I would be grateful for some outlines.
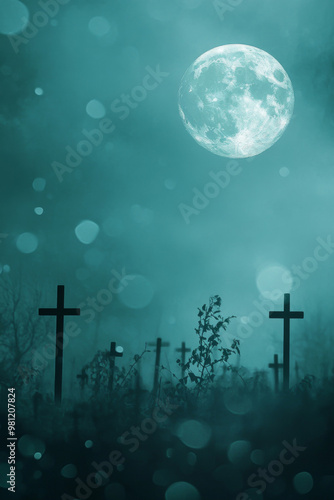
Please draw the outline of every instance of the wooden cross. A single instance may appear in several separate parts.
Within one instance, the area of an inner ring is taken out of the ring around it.
[[[82,368],[81,372],[82,373],[77,375],[77,378],[80,379],[80,384],[81,390],[83,390],[85,386],[85,385],[88,381],[88,375],[85,368]]]
[[[162,342],[162,338],[157,338],[157,341],[148,343],[149,346],[156,346],[156,355],[155,366],[154,381],[153,390],[155,394],[157,393],[159,380],[160,361],[161,355],[161,348],[163,347],[167,347],[171,344],[168,342]]]
[[[64,285],[59,285],[57,288],[57,308],[39,308],[39,316],[56,316],[57,320],[56,325],[56,346],[55,369],[55,390],[54,397],[57,405],[61,405],[62,389],[62,380],[63,358],[63,346],[64,324],[64,317],[67,316],[80,315],[80,309],[76,308],[64,308]]]
[[[110,351],[110,366],[109,381],[108,385],[109,389],[109,394],[112,392],[113,388],[114,375],[115,365],[115,358],[118,357],[122,357],[123,355],[123,348],[119,346],[117,348],[116,346],[116,342],[111,342]]]
[[[283,361],[283,387],[284,391],[289,391],[290,361],[290,319],[304,319],[304,312],[296,312],[290,311],[290,294],[286,293],[288,294],[284,294],[284,311],[279,311],[269,312],[269,318],[284,319],[284,338]]]
[[[186,353],[191,351],[191,349],[190,348],[186,348],[186,343],[182,341],[181,348],[176,348],[176,352],[181,352],[181,361],[182,367],[181,365],[182,375],[182,379],[183,379],[185,375],[185,371],[184,367],[185,363],[185,359]]]
[[[284,367],[284,364],[282,363],[278,363],[278,356],[276,353],[274,356],[274,363],[269,363],[268,366],[269,368],[273,368],[274,370],[274,376],[275,388],[275,392],[278,393],[279,389],[279,369]]]

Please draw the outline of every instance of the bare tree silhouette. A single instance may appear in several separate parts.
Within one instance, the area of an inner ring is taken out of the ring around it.
[[[38,316],[38,308],[41,304],[42,292],[40,287],[35,283],[24,279],[24,285],[21,272],[17,279],[8,275],[0,277],[0,384],[9,384],[15,382],[17,388],[33,379],[36,374],[29,361],[29,353],[32,349],[37,347],[46,336],[48,331],[49,318],[43,319]]]

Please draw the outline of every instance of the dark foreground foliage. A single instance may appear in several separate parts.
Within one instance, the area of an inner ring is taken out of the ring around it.
[[[329,499],[334,498],[334,379],[320,381],[309,375],[286,394],[274,394],[263,373],[246,374],[230,362],[239,352],[239,343],[235,339],[228,348],[222,344],[221,333],[233,318],[222,317],[220,297],[213,297],[208,304],[199,309],[196,336],[198,344],[184,365],[178,361],[183,373],[181,379],[165,367],[161,371],[161,382],[155,394],[140,387],[138,363],[145,353],[135,357],[128,370],[116,372],[113,392],[108,394],[108,363],[105,353],[99,352],[85,368],[95,391],[75,403],[64,400],[61,409],[37,391],[32,395],[22,393],[17,402],[17,431],[16,493],[8,497],[31,500],[57,499],[150,500],[198,500]],[[0,455],[1,491],[5,493],[8,453],[4,445]],[[1,423],[3,444],[7,436],[6,395],[3,390]]]
[[[307,483],[309,476],[305,472],[312,476],[313,487],[303,498],[332,499],[334,491],[333,456],[334,403],[334,381],[329,381],[314,392],[310,391],[278,395],[258,390],[250,391],[239,384],[222,389],[215,388],[200,397],[191,409],[172,400],[162,392],[158,401],[150,394],[144,394],[137,400],[135,396],[104,404],[81,403],[67,409],[41,403],[36,417],[25,418],[21,408],[18,409],[17,498],[37,499],[70,498],[123,499],[182,499],[171,487],[174,483],[184,482],[194,486],[199,493],[200,498],[190,491],[190,499],[216,500],[227,499],[267,498],[288,500],[301,497],[293,484],[298,478]],[[278,465],[285,441],[292,446],[297,443],[297,456],[287,453],[290,464]],[[113,450],[118,450],[123,463],[116,466],[109,463]],[[262,470],[270,471],[264,480],[257,477]],[[0,457],[3,464],[7,458],[5,451]],[[101,486],[93,489],[94,481]],[[246,491],[245,496],[237,496]],[[256,493],[264,488],[262,494]]]

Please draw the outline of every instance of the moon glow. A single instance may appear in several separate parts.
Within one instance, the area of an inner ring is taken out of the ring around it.
[[[199,144],[214,154],[231,158],[245,158],[257,155],[271,147],[283,134],[291,119],[294,106],[294,94],[291,81],[285,70],[277,60],[263,50],[250,46],[233,44],[215,48],[201,55],[187,70],[182,79],[179,91],[179,111],[186,129]]]

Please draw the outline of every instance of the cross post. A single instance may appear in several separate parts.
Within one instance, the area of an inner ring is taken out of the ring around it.
[[[80,315],[80,309],[76,308],[64,308],[64,285],[58,285],[57,290],[57,308],[39,308],[39,316],[56,316],[57,319],[56,324],[56,345],[55,368],[55,390],[54,395],[56,405],[61,405],[62,391],[62,382],[63,360],[63,347],[64,325],[64,317],[69,316]]]
[[[83,390],[85,386],[85,385],[88,381],[88,375],[85,368],[82,368],[81,372],[82,373],[77,375],[77,378],[80,379],[80,384],[81,390]]]
[[[109,379],[108,386],[109,390],[109,394],[112,392],[113,388],[114,377],[115,365],[115,358],[118,357],[122,357],[123,355],[123,348],[119,346],[117,348],[116,346],[116,342],[111,342],[110,349],[110,366]]]
[[[157,338],[157,341],[148,343],[149,346],[156,346],[156,355],[155,366],[154,381],[153,390],[155,394],[157,393],[159,381],[160,360],[161,358],[161,348],[163,347],[167,347],[171,344],[168,342],[162,342],[162,338]]]
[[[290,294],[286,293],[284,296],[284,311],[273,311],[269,312],[269,318],[282,319],[284,320],[284,337],[283,360],[283,387],[284,391],[289,391],[290,367],[290,319],[304,319],[304,312],[295,311],[295,312],[290,310]]]
[[[295,370],[296,378],[297,382],[298,382],[300,378],[299,375],[299,366],[297,361],[295,361]]]
[[[181,361],[182,367],[181,365],[182,375],[182,379],[183,379],[185,375],[185,371],[184,367],[185,363],[185,359],[186,353],[191,351],[191,349],[190,348],[186,348],[186,343],[182,341],[181,348],[175,348],[176,352],[181,352]]]
[[[269,362],[268,367],[274,369],[274,377],[275,389],[275,393],[278,393],[279,391],[279,369],[284,367],[284,364],[282,363],[278,363],[278,356],[276,353],[274,356],[274,363],[270,363]]]

